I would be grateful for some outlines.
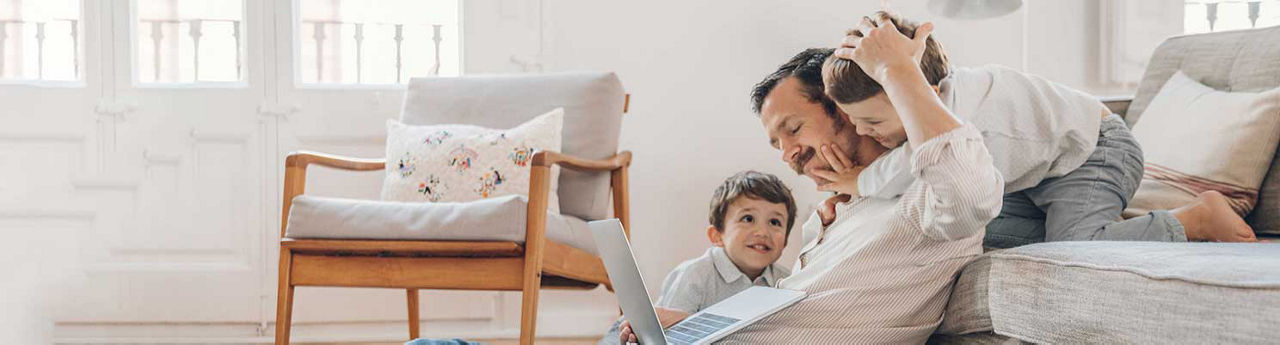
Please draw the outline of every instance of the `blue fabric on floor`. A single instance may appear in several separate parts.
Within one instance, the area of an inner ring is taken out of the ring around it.
[[[467,341],[462,339],[437,339],[419,338],[406,342],[405,345],[480,345],[480,343]]]

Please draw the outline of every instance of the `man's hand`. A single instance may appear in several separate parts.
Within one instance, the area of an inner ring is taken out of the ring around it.
[[[850,195],[838,194],[825,200],[817,210],[821,222],[823,227],[829,226],[834,220],[836,216],[835,207],[837,203],[846,202],[850,200]]]
[[[874,19],[864,16],[858,27],[846,36],[841,47],[834,52],[836,57],[852,60],[869,76],[881,85],[885,84],[889,68],[905,64],[918,65],[922,58],[926,45],[926,41],[934,29],[933,23],[927,22],[917,27],[913,38],[909,38],[899,32],[895,25],[881,11]]]
[[[654,309],[658,317],[662,328],[666,329],[688,317],[691,314],[680,310],[655,307]],[[620,336],[619,340],[621,344],[632,343],[638,343],[638,339],[635,335],[630,326],[629,321],[624,320],[619,326],[620,332]]]
[[[853,164],[848,155],[836,145],[827,144],[822,146],[819,150],[819,154],[822,159],[826,160],[831,167],[831,170],[814,170],[813,174],[827,181],[818,185],[818,190],[835,192],[852,196],[860,196],[858,189],[858,177],[864,167]]]

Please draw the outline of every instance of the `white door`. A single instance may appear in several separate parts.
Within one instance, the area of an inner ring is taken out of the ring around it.
[[[83,234],[92,232],[106,215],[96,210],[95,200],[83,197],[74,191],[73,182],[95,174],[100,167],[99,102],[103,97],[108,73],[104,73],[100,58],[111,46],[102,44],[101,31],[106,25],[98,2],[81,3],[77,0],[52,0],[34,3],[14,0],[0,0],[0,238],[0,277],[0,343],[27,343],[47,341],[51,328],[45,321],[58,316],[49,308],[58,294],[70,291],[64,284],[77,274]],[[100,107],[105,113],[111,107]]]
[[[256,2],[239,0],[200,1],[142,0],[99,2],[112,24],[108,33],[116,45],[108,60],[113,77],[107,102],[119,114],[103,124],[102,170],[75,189],[78,194],[95,199],[98,218],[92,232],[85,233],[85,284],[76,295],[77,312],[59,318],[61,323],[115,323],[132,324],[213,322],[257,328],[264,300],[259,288],[264,277],[262,247],[267,218],[264,129],[256,113],[264,94],[263,6]]]

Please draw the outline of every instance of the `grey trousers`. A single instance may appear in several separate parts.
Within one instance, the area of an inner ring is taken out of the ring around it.
[[[1146,215],[1120,221],[1121,213],[1135,193],[1143,175],[1143,152],[1120,117],[1113,114],[1103,119],[1096,148],[1082,166],[1064,176],[1044,180],[1038,186],[1004,195],[1002,212],[988,224],[983,246],[990,248],[1007,248],[1047,241],[1151,241],[1184,242],[1188,239],[1180,222],[1169,211],[1154,211]]]

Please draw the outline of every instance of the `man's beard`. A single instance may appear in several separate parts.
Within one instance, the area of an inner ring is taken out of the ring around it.
[[[790,163],[791,168],[794,170],[797,175],[805,175],[804,168],[807,164],[816,154],[816,150],[810,147],[800,154],[798,158]]]

